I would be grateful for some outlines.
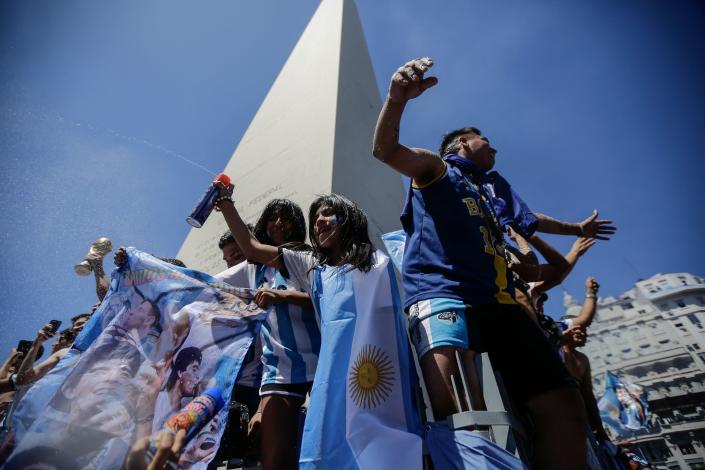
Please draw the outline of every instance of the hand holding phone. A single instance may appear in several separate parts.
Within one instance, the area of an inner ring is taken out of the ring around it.
[[[26,355],[29,351],[30,350],[32,345],[32,341],[24,340],[20,340],[17,347],[17,351],[23,353],[23,355]]]
[[[62,323],[62,321],[58,320],[50,320],[49,324],[51,325],[52,329],[52,333],[56,333],[61,325]]]

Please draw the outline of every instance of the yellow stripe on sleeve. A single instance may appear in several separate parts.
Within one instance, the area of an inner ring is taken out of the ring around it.
[[[417,189],[423,189],[428,187],[432,185],[437,182],[445,176],[447,172],[447,165],[445,161],[442,161],[443,165],[443,169],[441,173],[431,181],[422,185],[416,184],[414,180],[412,178],[412,188]]]

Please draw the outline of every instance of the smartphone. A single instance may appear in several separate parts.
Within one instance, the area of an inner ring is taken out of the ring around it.
[[[59,328],[62,323],[62,321],[58,320],[50,320],[49,324],[50,323],[52,327],[52,333],[53,333],[57,332]]]
[[[24,353],[22,354],[27,354],[31,348],[32,344],[32,341],[24,340],[20,340],[17,347],[17,351]]]

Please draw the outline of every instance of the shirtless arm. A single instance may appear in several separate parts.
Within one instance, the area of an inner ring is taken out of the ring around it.
[[[611,225],[613,223],[611,220],[597,219],[599,213],[595,209],[593,213],[582,221],[577,223],[572,223],[561,221],[540,213],[534,213],[538,220],[537,230],[544,233],[581,236],[603,240],[608,240],[616,231],[616,227]]]
[[[284,265],[279,255],[277,247],[260,243],[250,231],[232,202],[233,201],[221,201],[218,207],[223,215],[227,224],[237,243],[248,261],[260,263],[280,269],[284,269]],[[218,183],[221,192],[221,196],[231,196],[233,191],[233,186],[226,187],[223,183]]]
[[[587,356],[575,350],[575,353],[585,364],[583,376],[580,379],[580,387],[583,400],[585,404],[588,421],[591,428],[597,435],[600,440],[610,440],[603,426],[596,400],[592,387],[591,367]]]
[[[379,116],[375,130],[373,146],[373,155],[378,159],[399,172],[413,179],[416,184],[423,185],[431,182],[441,175],[444,169],[443,162],[435,153],[425,149],[407,147],[399,142],[399,133],[401,118],[407,102],[421,95],[424,91],[438,83],[437,78],[433,77],[424,78],[424,74],[434,64],[430,58],[411,60],[398,69],[392,77],[388,94]]]

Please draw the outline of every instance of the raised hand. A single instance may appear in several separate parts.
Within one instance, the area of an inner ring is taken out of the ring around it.
[[[392,77],[389,89],[389,99],[394,102],[402,103],[420,96],[424,91],[438,83],[437,77],[430,77],[424,78],[424,75],[429,68],[433,66],[433,59],[426,57],[409,61],[398,69]]]
[[[214,182],[214,184],[218,187],[220,191],[219,196],[222,197],[232,197],[234,189],[234,186],[235,185],[231,184],[227,186],[223,183],[221,182]]]
[[[588,277],[586,280],[585,284],[586,290],[588,293],[595,294],[599,291],[600,286],[596,279],[592,277]]]
[[[563,332],[561,340],[562,344],[567,345],[573,347],[580,347],[584,345],[586,341],[587,337],[585,327],[581,326],[575,326]]]
[[[47,323],[38,331],[35,342],[42,343],[54,336],[53,326],[49,323]]]
[[[611,220],[597,219],[599,213],[597,209],[595,209],[590,216],[579,223],[580,231],[581,236],[591,238],[602,240],[609,240],[611,235],[615,233],[617,227],[610,225],[613,223]]]
[[[571,250],[575,252],[577,256],[581,256],[585,254],[596,242],[594,238],[580,237],[573,243]]]

